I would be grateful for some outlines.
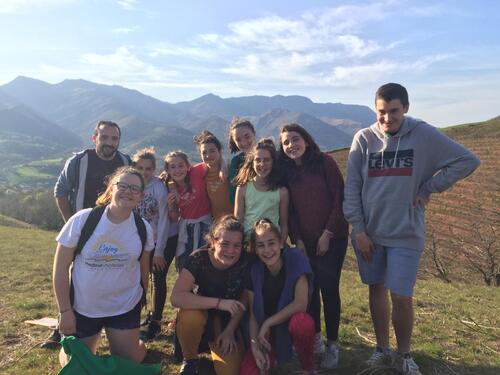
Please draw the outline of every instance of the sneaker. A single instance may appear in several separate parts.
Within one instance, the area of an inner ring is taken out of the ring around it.
[[[140,335],[140,339],[143,341],[148,341],[152,340],[158,336],[161,332],[161,325],[157,321],[151,320],[148,324],[141,328]]]
[[[56,328],[50,335],[40,346],[42,348],[51,349],[55,349],[59,347],[60,346],[61,336],[58,330]]]
[[[314,348],[314,354],[324,354],[326,349],[323,337],[321,333],[316,333],[315,337]]]
[[[397,353],[394,360],[393,364],[397,371],[404,375],[422,375],[417,364],[415,362],[409,353]]]
[[[182,366],[180,370],[179,375],[197,375],[198,373],[198,364],[199,360],[197,359],[190,359],[188,360],[184,360],[182,364]]]
[[[389,348],[382,349],[384,348],[377,347],[376,349],[371,356],[365,363],[370,367],[385,366],[391,365],[392,361],[393,361],[392,354],[392,350]]]
[[[323,355],[320,366],[325,369],[334,369],[338,367],[339,355],[339,350],[337,346],[335,345],[329,345],[324,349],[326,349]]]

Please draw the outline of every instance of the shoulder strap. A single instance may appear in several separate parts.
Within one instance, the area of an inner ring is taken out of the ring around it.
[[[141,258],[144,251],[144,249],[146,242],[147,236],[147,232],[145,224],[142,218],[139,214],[134,211],[133,213],[135,222],[141,242],[142,248],[141,246],[141,251],[138,260],[140,261]]]
[[[81,252],[84,246],[91,236],[98,224],[105,210],[105,206],[95,206],[91,211],[84,224],[82,228],[80,237],[76,246],[73,259]]]

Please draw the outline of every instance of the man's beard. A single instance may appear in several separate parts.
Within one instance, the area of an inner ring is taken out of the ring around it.
[[[104,146],[100,146],[100,147],[96,149],[97,154],[103,157],[108,158],[112,157],[115,153],[116,152],[116,148],[112,146],[106,145]]]

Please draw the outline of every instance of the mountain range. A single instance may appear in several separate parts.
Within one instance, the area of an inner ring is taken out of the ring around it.
[[[286,123],[295,122],[307,128],[323,150],[330,150],[348,146],[355,131],[372,123],[375,119],[375,113],[366,106],[335,103],[315,103],[305,96],[255,96],[224,98],[209,93],[194,100],[171,104],[136,91],[115,85],[105,85],[83,80],[66,80],[56,84],[52,84],[39,80],[21,76],[0,87],[0,152],[7,157],[0,164],[5,166],[47,158],[67,156],[70,151],[91,146],[90,137],[95,124],[102,119],[116,121],[122,128],[122,150],[131,153],[139,148],[151,145],[155,146],[159,154],[175,149],[182,149],[193,155],[195,151],[192,141],[193,135],[204,129],[208,129],[218,136],[223,144],[227,144],[227,130],[233,115],[247,118],[255,125],[258,136],[278,136],[280,127]]]

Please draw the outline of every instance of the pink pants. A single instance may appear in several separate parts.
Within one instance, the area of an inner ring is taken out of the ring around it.
[[[310,371],[314,369],[313,355],[315,332],[315,326],[313,318],[309,314],[302,312],[294,314],[291,318],[288,325],[288,329],[292,338],[293,345],[298,357],[302,369]],[[248,349],[242,361],[240,371],[240,375],[259,375],[260,371],[257,366],[251,349]],[[270,354],[270,359],[271,367],[276,366],[276,356],[273,350]]]

